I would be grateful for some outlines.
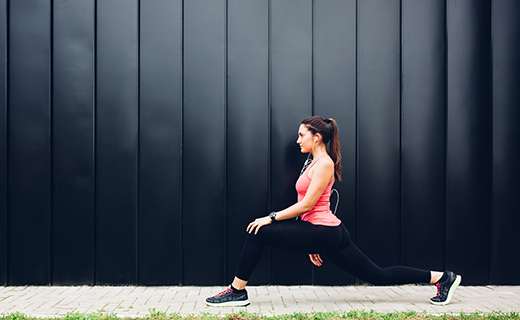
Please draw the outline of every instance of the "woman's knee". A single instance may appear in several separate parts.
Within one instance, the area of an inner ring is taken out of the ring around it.
[[[259,229],[257,233],[248,233],[246,236],[246,242],[249,242],[258,245],[262,244],[260,245],[268,244],[268,243],[272,237],[272,234],[269,229],[267,225]]]

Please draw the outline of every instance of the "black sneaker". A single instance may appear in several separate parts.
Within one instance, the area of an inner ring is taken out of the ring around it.
[[[446,280],[442,282],[438,282],[436,285],[438,289],[437,296],[430,298],[430,302],[435,305],[447,305],[451,300],[454,292],[457,288],[461,282],[461,276],[456,274],[451,271],[444,271],[447,276]]]
[[[246,306],[250,304],[248,297],[246,289],[241,293],[235,293],[230,286],[229,288],[221,292],[214,296],[210,297],[206,299],[206,304],[210,306],[238,306],[236,307]]]

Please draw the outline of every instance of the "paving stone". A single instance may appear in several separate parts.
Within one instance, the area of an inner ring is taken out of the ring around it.
[[[87,313],[100,311],[128,317],[147,316],[154,308],[156,312],[177,313],[183,315],[198,314],[202,312],[223,315],[243,311],[267,315],[290,314],[295,312],[334,311],[346,312],[359,309],[372,310],[379,312],[398,311],[414,311],[435,314],[456,313],[491,312],[499,310],[506,313],[520,310],[520,286],[461,286],[457,291],[451,304],[447,306],[434,306],[429,303],[429,298],[435,294],[435,288],[431,286],[400,286],[386,287],[364,286],[333,286],[254,286],[249,288],[250,306],[243,308],[223,308],[209,307],[205,305],[205,298],[223,290],[227,287],[114,287],[102,286],[90,287],[86,286],[66,287],[0,287],[0,314],[9,314],[17,311],[29,315],[42,317],[60,315],[75,312]]]

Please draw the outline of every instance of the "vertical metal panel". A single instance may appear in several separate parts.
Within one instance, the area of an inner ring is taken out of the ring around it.
[[[356,4],[355,0],[347,1],[328,0],[314,2],[313,17],[313,81],[314,113],[325,118],[334,118],[338,123],[342,154],[342,163],[343,167],[342,182],[336,182],[334,186],[339,192],[341,201],[338,207],[337,215],[349,230],[351,236],[355,238],[356,212]],[[356,280],[330,262],[315,270],[315,283],[332,285],[347,284],[352,284]],[[337,198],[333,197],[333,207]]]
[[[446,168],[447,172],[447,224],[446,228],[447,240],[446,256],[448,268],[458,272],[464,271],[464,284],[488,283],[490,258],[491,186],[492,165],[491,160],[492,144],[491,78],[490,31],[491,24],[490,17],[491,7],[489,1],[448,1],[447,13],[448,49],[448,107]]]
[[[436,0],[420,1],[407,0],[402,2],[402,174],[403,246],[404,264],[429,269],[444,270],[444,253],[445,195],[445,144],[446,62],[445,45],[446,23],[445,19],[446,7],[445,2]],[[426,221],[430,221],[440,228],[433,228]]]
[[[520,259],[510,252],[520,244],[515,227],[518,221],[519,136],[519,38],[518,5],[514,0],[474,1],[469,0],[445,1],[230,0],[63,1],[0,1],[0,125],[0,285],[73,284],[227,284],[233,275],[244,236],[243,227],[255,217],[291,205],[297,199],[294,186],[303,158],[295,143],[299,122],[312,113],[338,120],[343,148],[344,182],[338,184],[342,198],[338,213],[362,249],[382,266],[399,263],[437,270],[445,266],[463,274],[465,284],[517,284]],[[329,264],[313,273],[307,256],[273,249],[253,275],[252,283],[300,284],[309,283],[330,284],[351,283],[353,279]]]
[[[358,218],[359,247],[377,263],[383,266],[398,264],[400,255],[400,113],[400,1],[380,1],[370,0],[358,2],[358,150],[359,172],[358,199],[359,203]],[[380,248],[384,244],[384,251]]]
[[[132,284],[137,282],[136,230],[137,218],[137,167],[138,131],[138,1],[118,0],[97,1],[97,62],[96,85],[97,102],[96,111],[96,264],[96,284]]]
[[[49,1],[10,1],[9,36],[10,40],[9,53],[9,92],[8,173],[8,257],[8,285],[22,285],[27,284],[40,285],[49,284],[50,280],[49,254],[50,244],[50,76],[51,27],[50,14],[51,7]]]
[[[52,178],[53,190],[52,201],[53,205],[52,218],[52,283],[62,285],[93,283],[93,221],[94,194],[93,190],[94,166],[93,139],[94,107],[94,0],[71,2],[62,0],[58,0],[54,2],[53,81],[53,119]]]
[[[182,259],[183,275],[183,284],[198,285],[221,284],[225,276],[224,264],[225,256],[225,179],[225,88],[226,1],[215,1],[192,0],[184,2],[184,125],[183,158],[183,255]]]
[[[139,180],[139,283],[147,285],[175,284],[180,282],[181,200],[181,155],[182,77],[182,1],[154,0],[140,2],[140,131]]]
[[[292,205],[296,200],[295,182],[306,155],[301,155],[296,143],[298,129],[301,121],[312,114],[312,1],[293,0],[271,1],[270,15],[271,19],[270,33],[271,49],[271,97],[272,101],[271,122],[271,210],[280,210]],[[311,265],[306,256],[289,252],[276,248],[271,249],[271,283],[284,284],[311,284]]]
[[[0,285],[5,285],[7,278],[7,236],[6,203],[7,199],[6,195],[7,189],[7,103],[7,67],[6,63],[7,51],[7,2],[4,0],[0,2],[0,89],[0,173]]]
[[[227,57],[228,73],[227,148],[227,235],[226,239],[227,257],[227,280],[232,279],[236,270],[237,263],[246,235],[245,229],[248,223],[268,212],[269,154],[269,112],[268,47],[268,1],[262,0],[247,1],[231,0],[228,4],[228,53]],[[267,254],[264,252],[264,258],[251,277],[249,283],[268,283],[267,267]]]
[[[520,284],[520,255],[513,253],[520,248],[520,234],[517,229],[520,224],[520,206],[518,200],[520,192],[520,151],[519,147],[520,135],[520,90],[520,41],[520,23],[518,16],[520,9],[520,2],[515,0],[494,0],[493,5],[493,147],[493,223],[491,284]]]

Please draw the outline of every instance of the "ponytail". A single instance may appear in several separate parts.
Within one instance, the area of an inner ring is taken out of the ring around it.
[[[313,116],[305,119],[300,123],[304,124],[313,134],[320,133],[323,138],[323,142],[327,147],[327,151],[334,163],[334,175],[337,181],[341,181],[342,166],[341,165],[341,153],[339,140],[338,129],[336,121],[332,118],[326,119],[317,116]]]
[[[337,124],[335,120],[329,117],[329,123],[332,129],[330,142],[328,150],[329,155],[334,162],[335,174],[335,178],[339,181],[341,181],[342,166],[341,165],[341,152],[339,140],[338,129]]]

